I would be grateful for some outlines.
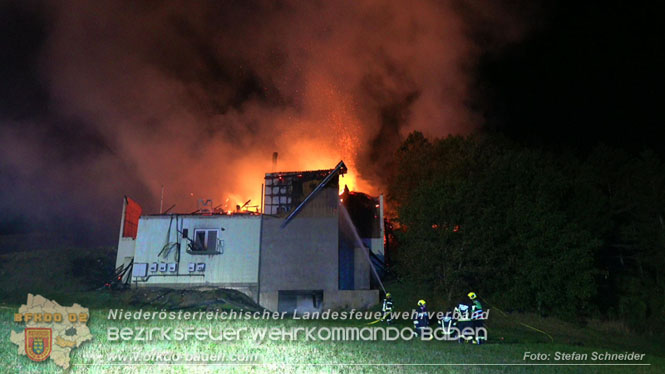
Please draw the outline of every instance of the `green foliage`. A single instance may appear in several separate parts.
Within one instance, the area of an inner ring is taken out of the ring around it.
[[[637,323],[647,318],[663,319],[663,278],[657,271],[664,264],[665,228],[662,220],[664,184],[661,164],[654,153],[646,153],[637,158],[603,147],[596,149],[584,160],[568,155],[556,155],[517,146],[501,138],[452,136],[429,141],[419,133],[412,133],[397,152],[397,172],[389,187],[389,197],[397,209],[402,229],[398,237],[401,244],[399,266],[402,272],[432,286],[449,301],[474,289],[514,309],[577,318],[601,314],[625,319]]]

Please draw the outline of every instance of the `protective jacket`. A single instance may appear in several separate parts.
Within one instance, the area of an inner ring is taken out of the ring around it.
[[[426,307],[425,305],[418,307],[417,312],[416,318],[414,321],[414,327],[419,328],[421,328],[428,327],[429,323],[429,320]]]
[[[462,322],[471,320],[471,315],[469,305],[462,303],[460,303],[454,310],[454,318],[458,321]]]
[[[482,319],[483,315],[483,309],[481,304],[477,299],[472,301],[471,310],[471,319],[475,320]]]
[[[391,298],[387,298],[383,300],[382,312],[391,312],[393,309],[393,303]]]
[[[392,323],[392,319],[393,303],[392,298],[385,298],[382,307],[383,317],[388,324]]]

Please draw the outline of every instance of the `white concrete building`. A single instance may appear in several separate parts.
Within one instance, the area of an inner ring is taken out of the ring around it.
[[[340,213],[342,206],[338,194],[340,173],[346,172],[346,168],[341,161],[336,169],[300,172],[272,173],[266,174],[265,208],[266,214],[242,212],[234,214],[208,212],[204,214],[176,214],[142,215],[140,205],[125,197],[116,265],[126,267],[133,266],[123,279],[133,287],[159,287],[186,288],[198,286],[222,287],[240,290],[263,306],[272,310],[289,311],[295,309],[306,311],[325,309],[366,308],[378,303],[378,290],[370,289],[370,251],[383,254],[383,199],[378,197],[365,216],[377,221],[370,223],[377,237],[364,244],[355,239],[354,228]]]

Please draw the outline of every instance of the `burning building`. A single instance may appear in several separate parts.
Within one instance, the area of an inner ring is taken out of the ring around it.
[[[291,172],[275,172],[265,174],[263,202],[255,211],[239,210],[228,212],[210,207],[186,214],[165,214],[143,215],[140,206],[129,198],[125,197],[116,265],[120,269],[127,269],[121,279],[132,287],[161,287],[184,288],[199,286],[221,287],[240,290],[268,309],[278,311],[310,311],[323,309],[362,308],[374,305],[378,300],[378,290],[372,288],[372,280],[379,276],[373,267],[381,264],[383,257],[383,199],[346,191],[339,196],[339,177],[348,171],[342,161],[334,169]]]

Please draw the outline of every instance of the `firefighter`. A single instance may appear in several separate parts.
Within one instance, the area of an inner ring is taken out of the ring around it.
[[[463,343],[470,343],[473,339],[473,335],[470,330],[472,327],[472,323],[471,319],[470,308],[468,304],[464,301],[459,303],[457,307],[455,307],[454,312],[454,317],[453,317],[456,321],[456,326],[458,330],[459,336],[458,342]]]
[[[469,292],[467,295],[471,303],[471,308],[470,312],[471,320],[472,321],[471,325],[476,332],[476,338],[472,341],[476,344],[480,344],[484,343],[485,337],[478,335],[478,329],[483,328],[484,326],[484,322],[483,309],[482,305],[478,299],[477,295],[473,292]]]
[[[393,321],[392,319],[393,303],[391,295],[392,294],[388,292],[385,296],[382,307],[383,317],[387,324],[391,325]]]
[[[473,292],[469,292],[467,296],[471,302],[471,309],[472,319],[474,314],[477,314],[482,315],[483,310],[482,305],[478,299],[476,294]]]
[[[416,317],[413,322],[416,335],[420,336],[423,329],[429,326],[429,320],[427,312],[425,300],[420,299],[417,304],[418,306]]]

